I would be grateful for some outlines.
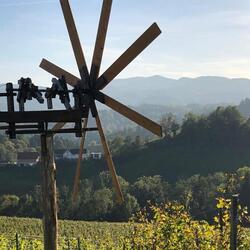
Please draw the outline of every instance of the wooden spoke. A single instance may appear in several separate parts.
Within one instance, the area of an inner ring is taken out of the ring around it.
[[[110,97],[100,92],[99,91],[100,95],[96,95],[95,99],[96,98],[99,101],[103,103],[112,109],[119,113],[138,124],[139,125],[150,131],[158,136],[162,137],[162,127],[158,124],[142,115],[128,107]]]
[[[109,169],[112,179],[113,185],[115,189],[119,203],[123,203],[124,201],[123,195],[122,193],[118,179],[114,165],[109,148],[103,131],[100,119],[98,113],[97,113],[95,117],[96,122],[97,126],[100,136],[101,141],[103,146],[105,157],[108,164]]]
[[[53,75],[58,78],[61,78],[63,75],[65,78],[67,83],[72,86],[75,86],[80,80],[79,78],[75,76],[61,68],[56,65],[45,59],[42,59],[41,64],[40,62],[40,67],[49,73]]]
[[[56,131],[62,129],[65,125],[67,123],[61,122],[60,123],[56,123],[52,128],[52,131]]]
[[[82,160],[82,156],[84,152],[84,145],[86,133],[86,131],[84,131],[80,140],[80,144],[79,155],[77,162],[76,174],[75,174],[73,190],[72,197],[72,199],[73,205],[76,201],[77,197],[79,188],[80,172],[81,164]],[[86,118],[87,119],[84,119],[83,126],[84,130],[87,126],[88,122],[88,118]]]
[[[90,74],[91,84],[93,85],[99,75],[100,67],[105,43],[108,26],[110,15],[112,3],[112,0],[103,0],[102,10],[99,23],[95,45]]]
[[[122,54],[103,74],[97,81],[96,86],[96,88],[100,90],[102,89],[118,75],[122,70],[140,54],[148,45],[160,35],[161,31],[156,23],[154,23]]]
[[[74,20],[70,6],[69,1],[67,0],[60,0],[61,5],[64,16],[64,17],[69,35],[71,42],[78,67],[80,74],[82,79],[86,79],[87,76],[88,78],[88,73],[87,66],[79,38]]]

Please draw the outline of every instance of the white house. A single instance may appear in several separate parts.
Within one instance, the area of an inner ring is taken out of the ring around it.
[[[78,149],[74,149],[66,150],[65,151],[63,154],[63,158],[66,159],[72,160],[74,159],[78,159],[79,157],[79,147]],[[84,149],[83,152],[82,159],[88,159],[90,155],[89,151],[86,149]]]
[[[30,166],[34,165],[39,162],[40,159],[39,154],[38,152],[18,152],[17,157],[17,165],[28,165]]]
[[[79,148],[75,149],[71,149],[55,150],[55,151],[54,155],[56,160],[65,159],[71,160],[75,160],[79,158]],[[102,152],[91,152],[87,149],[84,149],[82,157],[82,159],[87,159],[100,160],[102,157]]]
[[[102,157],[102,153],[100,152],[91,152],[90,157],[91,159],[96,160],[100,160]]]
[[[58,149],[60,150],[55,150],[54,152],[54,156],[56,160],[64,159],[63,158],[63,154],[65,153],[65,149]]]

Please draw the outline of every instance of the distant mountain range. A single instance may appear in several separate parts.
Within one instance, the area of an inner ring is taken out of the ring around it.
[[[250,79],[237,78],[233,79],[225,78],[226,77],[203,76],[196,78],[181,78],[177,80],[163,77],[161,76],[154,76],[150,77],[139,77],[115,80],[108,85],[104,90],[105,93],[127,105],[134,106],[141,106],[144,104],[170,106],[181,106],[191,104],[207,105],[210,104],[231,104],[238,105],[242,99],[250,97]],[[40,109],[42,106],[35,101],[30,101],[27,107],[32,107],[32,109]],[[59,100],[54,101],[54,108],[63,108]],[[3,102],[3,98],[0,98],[1,109],[5,107],[5,103]]]
[[[121,79],[115,80],[108,85],[104,92],[112,96],[117,98],[121,101],[130,105],[137,106],[141,104],[175,105],[185,105],[193,103],[203,105],[219,103],[238,104],[243,99],[250,96],[250,79],[243,79],[239,78],[231,79],[223,77],[203,76],[196,78],[181,78],[177,80],[163,77],[161,76],[153,76],[151,77],[140,77],[125,79]]]

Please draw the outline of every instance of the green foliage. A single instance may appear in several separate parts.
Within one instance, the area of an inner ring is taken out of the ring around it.
[[[172,113],[170,113],[162,117],[160,121],[160,125],[162,126],[162,132],[164,133],[164,137],[167,139],[170,139],[176,136],[179,131],[180,127],[181,126],[177,123],[176,118]]]
[[[248,191],[250,186],[250,167],[244,167],[239,169],[234,173],[227,173],[219,172],[205,176],[199,175],[194,175],[186,179],[181,179],[176,182],[171,184],[167,182],[160,176],[145,176],[138,178],[135,182],[131,183],[119,176],[119,180],[126,203],[119,205],[116,200],[116,194],[113,188],[111,178],[109,172],[101,172],[98,176],[87,179],[82,179],[80,182],[78,199],[75,205],[72,204],[72,187],[65,185],[58,187],[59,219],[71,219],[95,221],[127,221],[133,214],[146,205],[149,200],[154,204],[159,204],[171,201],[177,201],[184,206],[194,219],[201,220],[206,220],[211,223],[216,212],[215,205],[216,197],[221,196],[227,199],[233,194],[240,193],[240,201],[243,206],[249,206],[250,200]],[[36,217],[41,218],[41,188],[38,184],[33,190],[23,195],[6,195],[0,196],[0,215],[16,216],[23,217]]]
[[[210,225],[207,221],[199,221],[193,220],[189,212],[185,208],[184,206],[177,203],[176,202],[168,203],[159,207],[150,205],[148,209],[145,209],[137,214],[137,216],[132,220],[131,225],[133,229],[132,234],[127,240],[127,245],[128,249],[179,249],[196,249],[207,250],[230,249],[230,201],[223,198],[218,199],[217,207],[220,211],[221,221],[218,216],[214,218],[214,224]],[[245,229],[238,225],[238,249],[250,249],[250,239]],[[239,218],[240,222],[248,216],[247,210],[239,207]]]
[[[170,197],[168,195],[170,190],[170,186],[167,182],[163,180],[161,176],[155,175],[157,176],[148,177],[144,176],[137,179],[131,187],[131,193],[136,197],[137,197],[139,203],[143,208],[147,203],[147,201],[150,201],[154,203],[163,203],[167,201]]]

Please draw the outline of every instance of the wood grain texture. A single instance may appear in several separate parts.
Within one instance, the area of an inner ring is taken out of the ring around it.
[[[56,123],[52,128],[52,129],[50,130],[55,131],[62,129],[66,124],[65,122],[59,122],[61,123]]]
[[[61,78],[63,75],[65,78],[67,83],[71,85],[71,86],[75,86],[81,79],[75,76],[63,69],[54,64],[49,61],[43,58],[39,66],[46,71],[51,74],[58,78]]]
[[[96,88],[100,90],[102,89],[118,75],[122,70],[140,54],[148,45],[160,35],[161,31],[156,23],[154,23],[122,54],[102,75],[97,81],[96,86]]]
[[[162,137],[162,127],[158,124],[144,116],[135,111],[121,103],[117,101],[105,94],[101,93],[103,97],[104,100],[104,104],[119,113],[138,124],[139,125],[155,134],[158,136]],[[103,100],[100,99],[101,103]],[[97,96],[98,99],[97,100],[100,98]]]
[[[42,183],[43,215],[44,240],[44,250],[58,250],[58,229],[57,206],[57,201],[56,178],[56,166],[54,161],[53,146],[53,136],[41,135],[41,147],[42,169],[42,173],[43,179]]]
[[[96,80],[98,78],[102,59],[104,48],[107,33],[109,20],[110,19],[110,15],[112,4],[112,0],[103,0],[102,10],[100,18],[99,23],[96,40],[95,45],[95,47],[93,55],[91,68],[90,75],[91,83],[93,84]]]
[[[80,144],[79,155],[77,162],[76,173],[75,175],[73,188],[72,199],[73,205],[76,202],[79,188],[80,173],[81,167],[82,157],[84,150],[84,145],[86,133],[86,131],[84,131],[80,140]],[[83,129],[86,129],[87,127],[88,122],[88,118],[85,118],[83,124]]]
[[[60,0],[61,5],[63,13],[70,39],[73,50],[80,74],[82,79],[88,74],[87,70],[87,66],[80,41],[76,27],[72,13],[70,5],[68,0]]]
[[[114,165],[109,148],[104,134],[100,119],[98,113],[97,114],[95,118],[96,122],[96,123],[100,136],[101,141],[103,146],[105,157],[108,164],[109,170],[112,178],[112,182],[116,192],[118,201],[120,204],[124,202],[123,194],[122,193],[118,179]]]

